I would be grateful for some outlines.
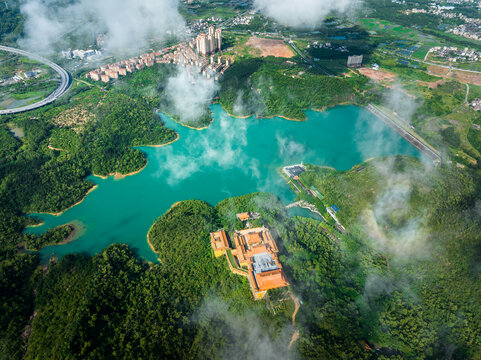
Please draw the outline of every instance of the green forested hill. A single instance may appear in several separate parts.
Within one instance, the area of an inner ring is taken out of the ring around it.
[[[278,330],[290,320],[281,314],[276,316],[268,312],[263,303],[252,300],[246,279],[235,275],[230,272],[224,257],[217,259],[212,255],[208,234],[210,230],[215,229],[218,221],[215,209],[208,204],[198,201],[187,201],[178,204],[154,224],[149,234],[150,240],[159,253],[160,258],[167,259],[160,265],[149,265],[136,258],[135,254],[125,245],[113,245],[91,259],[77,254],[67,256],[57,265],[52,265],[49,272],[38,284],[35,305],[36,314],[28,344],[26,359],[104,358],[141,359],[175,358],[180,359],[218,359],[226,352],[232,350],[232,358],[239,358],[234,351],[234,346],[241,346],[235,334],[247,331],[245,324],[230,323],[230,317],[240,316],[247,311],[267,333],[275,339]],[[218,313],[210,314],[209,306],[214,303]]]
[[[5,1],[0,5],[0,19],[2,20],[0,23],[0,39],[3,42],[11,42],[16,40],[16,39],[21,33],[23,29],[23,18],[18,7],[19,2]]]
[[[280,59],[269,57],[265,59],[254,58],[241,60],[233,64],[231,68],[226,72],[220,82],[219,100],[222,106],[230,113],[243,116],[254,114],[258,116],[280,116],[300,120],[307,119],[304,111],[310,108],[319,109],[347,102],[363,101],[358,89],[362,86],[367,87],[367,79],[359,77],[347,78],[331,77],[319,74],[317,70]]]
[[[481,294],[479,265],[479,216],[476,212],[476,185],[471,173],[462,175],[448,168],[432,169],[404,193],[398,189],[425,170],[418,162],[409,158],[398,157],[370,161],[344,173],[312,167],[301,180],[314,185],[340,208],[339,214],[349,233],[328,238],[320,221],[299,217],[289,219],[278,199],[268,194],[254,194],[223,200],[215,208],[201,201],[180,202],[155,222],[149,233],[149,238],[161,261],[161,265],[145,264],[126,245],[113,245],[92,258],[69,254],[43,274],[35,272],[36,258],[19,254],[3,261],[0,274],[3,280],[2,301],[6,312],[1,324],[2,352],[16,358],[41,359],[70,358],[187,358],[192,359],[253,358],[261,345],[256,339],[262,337],[262,344],[278,357],[319,359],[427,359],[454,358],[477,358],[481,347],[478,337],[481,311],[478,299]],[[259,211],[262,216],[257,225],[266,225],[274,230],[281,251],[280,256],[293,293],[303,301],[296,320],[300,338],[288,353],[286,348],[293,330],[291,324],[292,304],[275,294],[267,301],[253,301],[246,279],[230,273],[225,257],[215,258],[210,248],[208,233],[220,227],[230,229],[239,228],[234,214],[242,209]],[[35,313],[25,348],[20,336],[33,313]],[[389,167],[393,178],[376,177],[385,166]],[[12,271],[21,276],[10,291]],[[13,219],[3,229],[20,227]],[[393,210],[380,214],[380,207],[390,205]],[[8,305],[15,300],[18,307],[15,312]],[[341,192],[332,187],[333,181],[340,185]],[[356,206],[360,197],[365,199],[360,208]],[[370,218],[379,228],[375,232]]]
[[[55,106],[51,105],[44,108],[15,117],[15,123],[24,130],[25,136],[20,147],[20,141],[5,133],[3,136],[8,139],[7,146],[1,150],[5,153],[0,166],[0,199],[6,202],[4,206],[19,209],[25,212],[59,212],[79,201],[94,184],[84,179],[88,174],[107,175],[113,173],[125,174],[136,171],[143,167],[147,161],[143,153],[132,147],[142,145],[158,145],[174,140],[177,134],[172,130],[165,128],[163,123],[155,113],[153,104],[147,99],[141,96],[131,96],[116,92],[103,92],[96,88],[89,88],[82,84],[74,87],[68,97]],[[10,117],[6,117],[2,121],[8,122]]]
[[[374,345],[399,351],[404,359],[479,358],[481,350],[481,304],[473,299],[481,297],[481,274],[479,270],[479,262],[481,238],[481,218],[479,212],[479,185],[476,172],[461,173],[452,168],[426,169],[418,162],[408,158],[399,157],[395,159],[380,159],[371,161],[346,172],[340,172],[319,168],[313,168],[302,176],[304,183],[313,185],[324,195],[327,203],[337,205],[341,210],[336,214],[348,228],[349,233],[343,245],[354,250],[365,276],[363,295],[356,300],[360,307],[360,322],[364,338]]]

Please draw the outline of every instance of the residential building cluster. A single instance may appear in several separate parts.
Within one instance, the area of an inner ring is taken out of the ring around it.
[[[124,76],[137,70],[141,70],[147,67],[153,66],[158,57],[162,56],[162,54],[158,52],[151,52],[153,53],[148,53],[135,57],[115,63],[102,65],[100,68],[91,71],[84,76],[87,78],[91,78],[92,80],[105,82],[106,83],[113,79],[116,79],[120,76]]]
[[[404,11],[404,14],[408,15],[411,14],[428,14],[440,17],[444,19],[457,19],[463,21],[464,23],[447,30],[447,32],[452,33],[456,35],[476,40],[481,40],[481,19],[477,18],[470,18],[465,15],[461,13],[451,11],[456,8],[452,6],[441,6],[437,4],[430,4],[429,9],[421,9],[415,8]]]
[[[219,28],[215,29],[214,25],[208,28],[208,33],[202,33],[197,36],[195,40],[195,47],[198,53],[199,53],[203,56],[207,56],[208,54],[212,54],[222,49],[222,30]]]
[[[215,24],[220,23],[224,20],[221,18],[212,17],[210,18],[201,19],[193,20],[193,21],[189,23],[189,27],[190,31],[195,32],[199,32],[204,31],[210,27],[213,22]]]
[[[171,47],[168,47],[162,50],[143,54],[142,55],[118,62],[104,65],[99,68],[89,72],[85,76],[95,81],[101,81],[107,83],[111,80],[145,68],[153,66],[156,63],[169,63],[192,67],[199,73],[209,78],[214,77],[215,81],[230,67],[231,63],[230,57],[225,59],[221,56],[217,56],[213,54],[208,57],[200,55],[196,47],[197,39],[192,41],[180,43]],[[217,45],[222,45],[220,40]]]
[[[439,7],[435,6],[437,7],[432,7],[428,9],[419,9],[415,8],[404,11],[404,14],[408,15],[413,14],[428,14],[437,16],[441,17],[445,19],[452,19],[456,18],[461,15],[462,17],[462,13],[445,12],[445,10],[451,10],[454,8],[450,7],[449,8],[445,7]]]
[[[473,62],[481,60],[481,52],[477,51],[473,49],[463,48],[465,49],[459,49],[455,47],[449,47],[443,46],[445,47],[434,47],[430,49],[430,53],[437,57],[445,59],[451,62]]]
[[[448,32],[471,39],[477,40],[481,40],[481,20],[479,20],[479,23],[475,22],[459,25],[455,27],[452,29],[448,30]]]
[[[447,0],[447,3],[451,4],[455,4],[460,5],[466,3],[471,3],[475,4],[479,1],[477,0]]]
[[[232,239],[233,246],[230,245],[226,232],[222,229],[210,234],[212,248],[216,257],[225,255],[231,271],[239,275],[245,276],[248,280],[254,299],[258,300],[264,298],[268,290],[287,286],[289,285],[277,255],[278,249],[276,244],[269,230],[263,226],[257,228],[247,229],[234,232]],[[238,218],[242,217],[246,222],[250,217],[249,213],[238,214]]]
[[[231,24],[235,26],[238,25],[249,25],[254,18],[254,16],[250,14],[248,15],[239,15],[237,16],[233,19],[232,20]]]
[[[344,45],[332,45],[331,42],[321,43],[317,42],[319,41],[315,41],[311,44],[307,45],[307,48],[322,48],[336,51],[341,52],[349,52],[348,48]]]

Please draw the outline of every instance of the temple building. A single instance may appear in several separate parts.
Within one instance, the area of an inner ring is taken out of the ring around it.
[[[227,239],[226,234],[224,230],[219,230],[219,231],[211,233],[210,235],[211,241],[211,245],[214,251],[215,256],[218,257],[223,255],[227,252],[225,251],[230,248]]]
[[[245,213],[240,213],[236,214],[236,217],[241,221],[245,221],[250,219],[250,216],[248,212],[243,212]]]
[[[288,286],[289,284],[282,269],[282,266],[277,256],[278,249],[274,240],[269,230],[264,227],[257,227],[259,228],[247,229],[235,232],[233,236],[234,249],[229,248],[228,242],[224,229],[211,234],[211,244],[215,255],[219,256],[225,253],[231,269],[236,273],[247,277],[254,299],[262,299],[268,290],[276,288]]]
[[[256,219],[260,218],[260,214],[256,212],[242,212],[244,213],[240,213],[236,214],[236,217],[241,221],[246,221],[252,219]]]

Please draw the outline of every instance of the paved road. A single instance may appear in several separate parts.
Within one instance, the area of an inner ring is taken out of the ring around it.
[[[322,71],[325,75],[332,77],[335,76],[332,74],[323,67],[317,64],[306,56],[304,52],[299,49],[292,40],[288,38],[284,38],[284,42],[285,42],[293,48],[306,62],[310,63],[313,67],[317,68]]]
[[[368,104],[366,108],[373,113],[387,124],[418,149],[428,156],[436,165],[442,163],[442,156],[440,152],[435,149],[428,143],[424,139],[420,138],[417,134],[409,130],[400,124],[393,118],[387,114],[382,110],[376,106],[372,104]]]
[[[48,66],[57,72],[60,76],[60,84],[49,96],[42,100],[33,104],[28,105],[21,107],[10,109],[0,110],[0,115],[11,114],[32,110],[41,107],[50,103],[56,100],[60,97],[67,92],[71,85],[71,78],[68,72],[56,64],[40,56],[18,49],[0,45],[0,50],[28,57],[31,59],[38,61]]]
[[[422,63],[429,65],[437,66],[439,67],[448,69],[456,71],[466,72],[476,74],[481,74],[481,71],[478,71],[460,68],[453,67],[449,65],[444,65],[427,61],[422,61],[410,58],[412,59],[412,60],[421,62]]]

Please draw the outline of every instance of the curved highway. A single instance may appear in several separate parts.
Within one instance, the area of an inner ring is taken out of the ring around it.
[[[49,96],[44,99],[33,104],[28,105],[21,107],[10,109],[0,110],[0,115],[11,114],[32,110],[41,107],[50,103],[54,101],[63,95],[70,88],[71,84],[71,79],[69,73],[62,68],[58,65],[40,56],[18,49],[0,45],[0,50],[28,57],[31,59],[38,61],[48,66],[57,72],[60,76],[60,84]]]

